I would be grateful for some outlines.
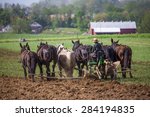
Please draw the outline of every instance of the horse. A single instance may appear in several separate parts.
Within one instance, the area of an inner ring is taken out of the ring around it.
[[[117,77],[117,68],[120,64],[120,61],[113,62],[107,59],[104,61],[105,65],[105,78],[106,80],[108,75],[109,76],[111,77],[111,80],[115,80]]]
[[[60,77],[62,77],[62,68],[63,68],[67,77],[72,77],[73,75],[73,71],[75,67],[76,63],[75,57],[75,53],[74,52],[67,49],[65,49],[63,44],[62,44],[58,46],[57,49],[58,61],[58,65],[60,72]]]
[[[81,44],[79,40],[75,41],[75,42],[72,40],[73,45],[72,50],[74,51],[75,55],[76,62],[78,69],[79,73],[79,77],[83,75],[83,69],[85,65],[87,70],[88,70],[88,63],[89,53],[87,49],[88,49],[86,45]]]
[[[113,48],[111,47],[113,46],[106,45],[102,45],[102,50],[103,50],[105,55],[105,59],[106,59],[113,62],[117,61],[116,54]]]
[[[22,65],[24,72],[24,76],[26,80],[27,75],[26,66],[28,69],[28,76],[31,77],[33,82],[36,81],[34,79],[35,69],[36,71],[36,66],[38,62],[38,57],[36,53],[31,51],[30,52],[30,48],[27,42],[26,45],[22,45],[20,42],[21,51],[21,55],[20,56]]]
[[[126,77],[126,70],[129,69],[129,73],[130,77],[133,77],[131,72],[131,68],[132,54],[132,50],[129,46],[125,45],[118,44],[119,40],[118,41],[114,41],[111,37],[111,42],[112,44],[111,45],[114,50],[116,54],[117,60],[120,61],[122,73],[122,75],[125,79]]]
[[[55,77],[55,68],[57,61],[57,49],[56,47],[52,45],[48,45],[46,41],[46,43],[42,43],[42,41],[39,46],[36,46],[38,47],[37,52],[37,53],[39,60],[39,65],[41,78],[43,79],[43,72],[42,65],[45,65],[46,66],[47,80],[51,79],[50,78],[50,76]],[[52,75],[50,74],[51,72],[49,67],[51,62],[53,61],[52,70]]]

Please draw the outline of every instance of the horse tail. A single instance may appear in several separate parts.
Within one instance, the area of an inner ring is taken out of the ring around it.
[[[31,72],[35,74],[36,65],[38,61],[37,60],[36,54],[34,53],[32,53],[30,65],[31,67]]]
[[[26,62],[29,74],[30,76],[31,70],[31,60],[30,53],[27,54]]]
[[[131,68],[132,56],[132,50],[133,49],[129,48],[129,58],[128,62],[129,60],[128,64],[128,68],[132,69]]]
[[[30,52],[28,57],[27,60],[28,69],[29,69],[31,75],[34,75],[35,74],[35,70],[37,61],[36,56],[34,53]]]
[[[124,68],[126,71],[126,68],[130,68],[131,64],[132,55],[132,51],[131,48],[126,48],[124,54]]]
[[[122,75],[125,79],[126,77],[126,71],[129,65],[129,52],[127,48],[125,48],[123,55],[123,61],[121,62],[122,66],[121,64],[122,68]]]
[[[73,70],[76,64],[75,53],[73,51],[71,54],[71,63]]]
[[[130,77],[133,77],[131,71],[131,67],[132,57],[132,49],[129,47],[127,47],[124,54],[124,65],[123,69],[126,70],[128,68],[130,71],[129,70]],[[126,74],[125,72],[124,74]],[[125,76],[126,78],[126,75]]]
[[[125,49],[124,54],[124,67],[125,71],[128,66],[129,64],[128,60],[129,62],[129,53],[128,49]]]

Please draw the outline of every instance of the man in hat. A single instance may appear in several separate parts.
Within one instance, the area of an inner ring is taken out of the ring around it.
[[[97,38],[93,38],[94,45],[93,48],[93,52],[95,56],[96,54],[96,60],[98,67],[99,65],[99,69],[101,69],[102,73],[102,79],[104,77],[104,73],[105,73],[104,67],[105,65],[104,64],[105,54],[102,48],[102,43],[99,43],[98,39]]]
[[[94,50],[97,54],[97,52],[102,50],[102,47],[101,42],[100,44],[97,38],[93,38],[94,45],[93,48],[93,52]]]
[[[96,60],[97,64],[103,64],[103,61],[105,57],[105,54],[102,48],[102,43],[99,43],[98,39],[97,38],[93,38],[94,45],[93,48],[93,52],[95,55],[96,56]]]

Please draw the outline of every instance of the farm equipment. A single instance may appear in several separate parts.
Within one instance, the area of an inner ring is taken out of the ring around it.
[[[104,72],[105,68],[104,70],[105,64],[104,65],[104,60],[101,56],[100,60],[98,60],[98,62],[94,60],[90,60],[88,63],[89,69],[89,74],[92,75],[93,75],[99,78],[100,79],[102,79],[104,76]]]

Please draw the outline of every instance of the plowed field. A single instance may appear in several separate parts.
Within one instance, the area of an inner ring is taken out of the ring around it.
[[[109,81],[102,81],[90,79],[84,79],[60,80],[54,80],[46,81],[46,80],[41,82],[37,79],[35,83],[30,80],[25,80],[21,78],[10,78],[6,77],[4,78],[0,78],[0,99],[10,99],[14,100],[19,99],[29,99],[33,100],[36,99],[40,100],[43,99],[54,100],[58,100],[63,99],[61,100],[79,99],[81,100],[86,99],[84,100],[90,99],[95,100],[120,99],[130,100],[132,99],[139,100],[146,99],[150,99],[150,87],[148,86],[129,84],[122,84],[116,81],[111,82]]]

